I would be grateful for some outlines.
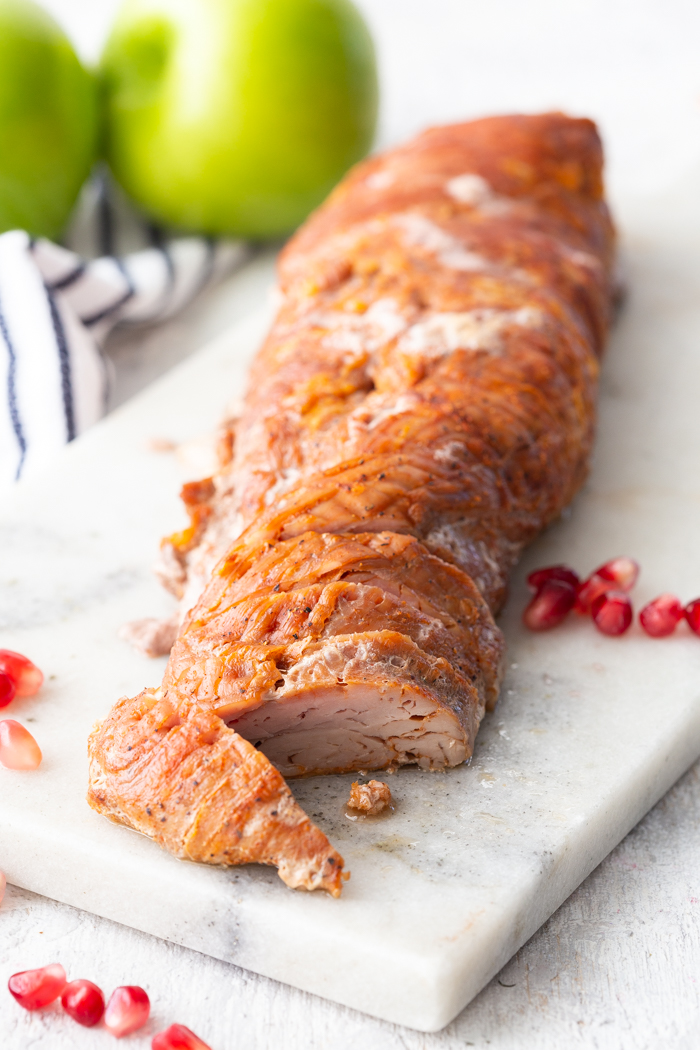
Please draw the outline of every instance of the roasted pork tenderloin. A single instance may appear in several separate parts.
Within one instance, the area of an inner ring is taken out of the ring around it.
[[[150,827],[142,814],[182,791],[184,773],[168,772],[183,725],[212,725],[237,777],[245,740],[255,756],[288,776],[389,768],[413,762],[426,769],[443,769],[469,759],[483,711],[498,697],[503,641],[493,619],[505,597],[508,574],[524,545],[560,514],[585,479],[594,425],[598,363],[611,313],[614,234],[602,194],[600,142],[592,122],[547,114],[533,117],[502,117],[430,130],[407,145],[358,166],[292,240],[280,258],[281,307],[255,363],[241,416],[224,428],[217,476],[184,488],[191,526],[164,542],[162,574],[181,602],[183,617],[161,690],[147,700],[165,716],[164,728],[142,713],[146,696],[121,703],[91,737],[92,801],[114,818],[146,831],[176,853],[191,856],[189,830]],[[323,846],[316,862],[322,885],[330,859],[338,887],[341,864]],[[247,858],[228,847],[196,858],[235,864]],[[135,718],[140,728],[138,757],[122,748]],[[187,757],[188,770],[207,760],[203,738]],[[238,816],[224,807],[217,815],[236,829]],[[190,818],[205,793],[186,799]],[[280,853],[267,852],[268,862],[280,864]]]

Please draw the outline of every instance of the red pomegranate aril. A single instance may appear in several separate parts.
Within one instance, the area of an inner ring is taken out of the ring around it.
[[[64,1009],[74,1021],[86,1027],[91,1027],[97,1024],[103,1016],[105,1009],[104,997],[100,988],[88,980],[80,979],[67,984],[61,996],[61,1002]]]
[[[0,903],[2,903],[6,888],[6,878],[3,872],[0,870]]]
[[[594,573],[584,581],[580,585],[577,591],[575,607],[576,612],[580,614],[587,615],[591,614],[591,608],[594,601],[610,589],[610,582],[606,580]]]
[[[104,1023],[111,1034],[119,1038],[135,1031],[147,1022],[150,1011],[150,1002],[147,994],[140,986],[120,986],[113,992],[107,1004],[104,1014]]]
[[[14,680],[17,697],[25,697],[34,695],[42,685],[44,676],[40,669],[33,664],[31,660],[21,654],[10,650],[0,649],[0,672],[8,675]]]
[[[20,972],[11,976],[8,982],[9,991],[20,1005],[30,1011],[39,1009],[52,1003],[60,996],[66,985],[66,976],[64,968],[59,964],[50,964],[42,968]]]
[[[523,612],[523,622],[530,630],[539,631],[551,629],[561,623],[572,608],[576,599],[576,589],[569,584],[561,580],[551,579],[544,582]]]
[[[578,574],[567,566],[563,565],[555,565],[536,570],[529,574],[527,578],[527,583],[530,588],[536,592],[549,580],[558,580],[567,583],[576,589],[580,582]]]
[[[632,589],[639,575],[639,564],[634,560],[624,555],[610,560],[595,570],[595,575],[615,584],[618,589],[628,592]]]
[[[700,597],[687,604],[684,610],[684,614],[689,626],[694,633],[700,635]]]
[[[18,722],[12,719],[0,720],[0,763],[7,768],[18,770],[32,770],[37,768],[42,760],[42,753],[34,737]]]
[[[16,686],[13,678],[8,674],[0,671],[0,709],[9,705],[16,695]]]
[[[211,1048],[198,1037],[186,1026],[178,1024],[173,1024],[167,1029],[155,1035],[152,1040],[151,1046],[152,1050],[211,1050]]]
[[[598,630],[607,635],[616,636],[623,634],[630,627],[633,616],[632,605],[628,596],[624,591],[611,590],[595,599],[591,609],[593,620]]]
[[[644,607],[639,614],[640,623],[645,632],[652,637],[662,637],[670,635],[683,617],[684,613],[683,607],[676,596],[666,593],[658,597]]]

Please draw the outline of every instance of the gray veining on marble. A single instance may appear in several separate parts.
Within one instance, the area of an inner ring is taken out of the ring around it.
[[[341,901],[287,891],[273,871],[257,868],[218,872],[175,860],[144,838],[107,823],[85,805],[85,736],[115,698],[158,681],[163,663],[137,656],[115,637],[126,619],[168,611],[169,602],[149,573],[159,536],[184,522],[176,496],[181,476],[176,457],[151,451],[153,438],[187,441],[207,431],[244,379],[246,362],[265,328],[265,313],[255,315],[127,404],[70,448],[49,476],[24,486],[3,513],[0,565],[3,643],[28,652],[51,676],[41,695],[6,712],[27,722],[45,752],[44,765],[34,774],[0,771],[0,851],[8,881],[401,1024],[432,1031],[447,1023],[548,917],[700,753],[700,643],[685,631],[665,641],[649,641],[636,628],[622,639],[607,639],[577,619],[550,635],[529,635],[519,626],[524,574],[533,565],[566,559],[583,571],[623,551],[640,559],[644,570],[637,597],[643,601],[666,589],[690,599],[700,580],[694,521],[700,499],[696,402],[700,381],[700,217],[689,192],[677,195],[623,212],[632,292],[611,343],[603,387],[599,442],[592,478],[568,517],[539,540],[518,572],[503,623],[509,643],[509,672],[498,709],[483,725],[472,764],[445,774],[399,771],[390,782],[399,805],[391,819],[353,824],[342,815],[350,778],[323,778],[294,784],[294,793],[342,851],[353,874]]]

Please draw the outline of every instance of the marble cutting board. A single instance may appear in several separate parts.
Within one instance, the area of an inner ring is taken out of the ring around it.
[[[353,824],[343,814],[351,777],[321,778],[292,783],[294,794],[342,852],[353,875],[340,901],[289,891],[269,868],[214,870],[173,859],[148,840],[98,817],[85,804],[87,732],[117,697],[159,681],[164,663],[136,655],[115,634],[123,621],[167,613],[172,606],[149,573],[159,537],[184,523],[176,494],[183,474],[176,455],[154,451],[153,439],[191,442],[208,431],[244,382],[246,364],[268,322],[263,309],[143,392],[66,450],[49,474],[19,487],[0,515],[0,644],[27,652],[48,674],[40,696],[2,712],[26,723],[42,745],[45,762],[34,774],[0,770],[0,863],[8,881],[395,1022],[428,1031],[441,1028],[465,1005],[700,754],[700,641],[684,628],[671,638],[652,642],[635,627],[622,639],[606,639],[578,618],[547,636],[530,635],[519,626],[528,568],[564,559],[584,573],[618,552],[638,557],[644,568],[635,596],[639,604],[668,589],[687,600],[700,594],[700,552],[695,521],[700,507],[698,397],[700,390],[700,213],[693,181],[656,201],[622,202],[621,214],[631,292],[610,345],[603,382],[599,438],[592,478],[567,517],[537,542],[517,572],[503,624],[509,647],[509,669],[499,707],[483,724],[472,764],[441,775],[402,770],[390,779],[398,809],[386,820]]]

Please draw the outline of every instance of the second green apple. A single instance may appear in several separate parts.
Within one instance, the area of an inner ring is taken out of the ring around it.
[[[318,204],[348,168],[369,150],[375,130],[378,92],[374,48],[364,21],[349,0],[126,0],[101,58],[101,75],[106,115],[105,146],[111,169],[127,193],[158,221],[188,230],[262,238],[287,234]]]

